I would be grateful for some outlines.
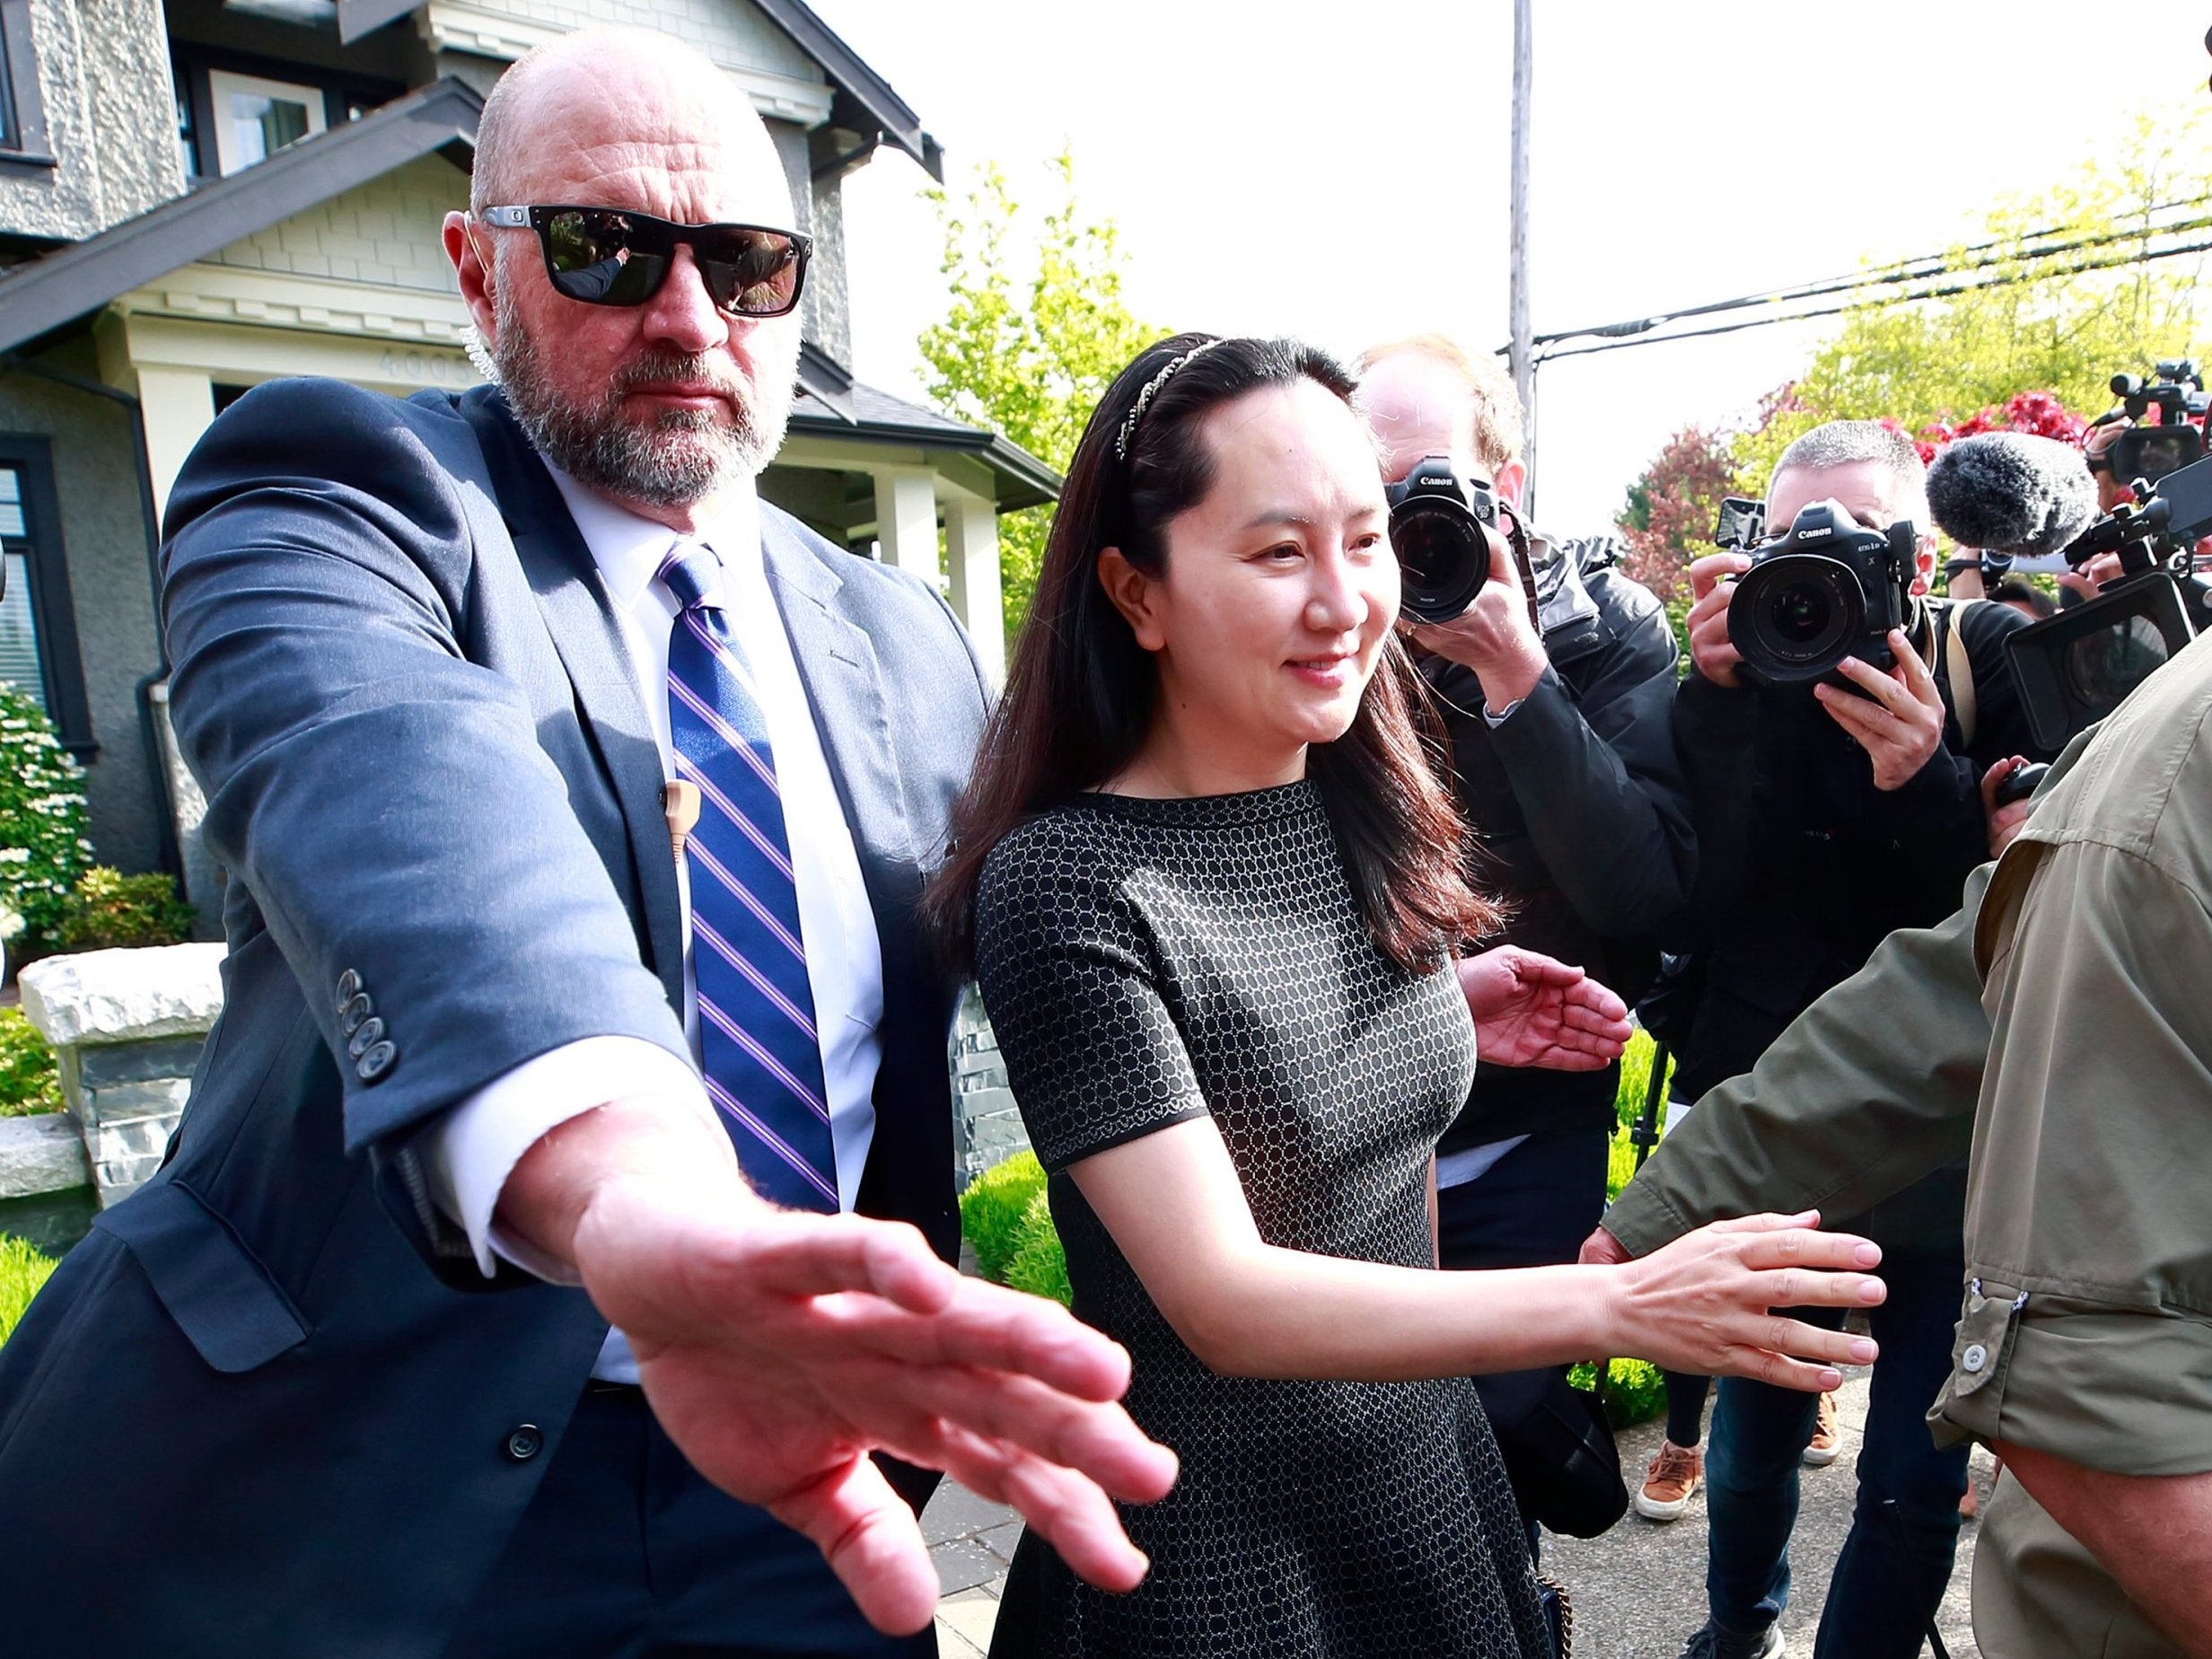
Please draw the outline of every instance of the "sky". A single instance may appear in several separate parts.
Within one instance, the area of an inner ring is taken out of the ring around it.
[[[1511,13],[1507,0],[1235,3],[1194,0],[811,0],[817,11],[915,110],[941,145],[955,196],[979,164],[996,161],[1036,201],[1049,196],[1044,162],[1072,145],[1084,213],[1120,227],[1130,308],[1164,328],[1299,335],[1347,355],[1382,338],[1436,328],[1487,349],[1506,340]],[[2141,110],[2186,112],[2207,101],[2206,0],[1534,0],[1530,259],[1532,325],[1540,335],[1840,273],[1966,241],[1995,199],[2060,181]],[[1537,513],[1561,534],[1603,528],[1644,466],[1682,426],[1735,423],[1807,360],[1821,328],[1811,323],[1581,357],[1544,366],[1538,380]],[[887,148],[845,185],[856,373],[870,384],[920,399],[917,334],[946,309],[939,234],[920,167]]]

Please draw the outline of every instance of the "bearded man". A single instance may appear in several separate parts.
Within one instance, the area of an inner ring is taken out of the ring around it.
[[[928,585],[830,547],[755,496],[789,414],[806,251],[768,134],[724,75],[672,40],[601,34],[548,46],[512,68],[484,108],[470,205],[443,230],[496,384],[397,402],[331,382],[289,381],[256,390],[215,424],[174,488],[162,562],[176,728],[208,801],[206,839],[227,871],[228,998],[165,1168],[67,1257],[0,1357],[0,1488],[68,1547],[13,1552],[0,1577],[12,1650],[136,1655],[927,1654],[936,1584],[910,1509],[926,1478],[871,1461],[879,1449],[1016,1502],[1083,1573],[1125,1588],[1143,1573],[1107,1498],[1156,1498],[1174,1468],[1120,1410],[1127,1357],[1049,1305],[958,1277],[945,1040],[954,996],[910,915],[984,717],[987,688],[958,624]]]

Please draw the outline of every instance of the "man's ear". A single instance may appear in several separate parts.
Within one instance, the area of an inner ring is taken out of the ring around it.
[[[1165,648],[1164,632],[1158,617],[1158,582],[1135,566],[1116,546],[1102,549],[1096,563],[1096,577],[1109,599],[1128,624],[1141,649],[1155,653]]]
[[[1516,511],[1520,508],[1525,489],[1527,471],[1524,462],[1516,459],[1505,463],[1497,469],[1493,481],[1500,496]]]
[[[496,340],[496,274],[487,261],[490,251],[465,211],[448,211],[442,226],[442,242],[455,269],[460,291],[477,330],[488,346]]]

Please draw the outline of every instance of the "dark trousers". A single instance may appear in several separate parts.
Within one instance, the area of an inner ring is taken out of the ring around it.
[[[1444,1268],[1463,1271],[1572,1263],[1605,1208],[1609,1130],[1603,1125],[1534,1133],[1474,1181],[1438,1191],[1439,1260]],[[1515,1488],[1534,1556],[1541,1541],[1537,1525],[1526,1518],[1533,1505],[1529,1497]],[[1478,1391],[1486,1394],[1523,1374],[1477,1379]]]
[[[934,1631],[906,1638],[882,1637],[865,1623],[812,1544],[757,1510],[731,1499],[698,1475],[662,1430],[636,1389],[593,1390],[584,1397],[531,1505],[448,1649],[449,1659],[935,1659]]]
[[[1856,1465],[1858,1485],[1853,1523],[1831,1576],[1813,1659],[1914,1659],[1950,1578],[1960,1522],[1957,1505],[1967,1483],[1968,1448],[1936,1449],[1924,1417],[1951,1368],[1951,1349],[1962,1297],[1962,1264],[1958,1254],[1895,1254],[1883,1262],[1889,1300],[1871,1312],[1872,1332],[1882,1349],[1872,1376],[1870,1409]],[[1800,1456],[1813,1432],[1818,1396],[1729,1377],[1719,1387],[1707,1458],[1709,1611],[1716,1623],[1744,1633],[1765,1629],[1786,1606],[1790,1584],[1788,1545],[1799,1505]],[[1833,1327],[1841,1321],[1839,1312],[1798,1310],[1795,1316]]]

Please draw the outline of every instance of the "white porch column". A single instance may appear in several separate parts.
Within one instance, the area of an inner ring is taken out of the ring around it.
[[[950,570],[950,603],[968,631],[993,685],[1003,684],[1005,674],[1004,628],[996,503],[962,491],[948,495],[945,505],[945,536]]]
[[[873,473],[882,562],[911,572],[935,585],[941,579],[935,472],[925,468],[882,468]]]
[[[165,512],[167,496],[188,455],[215,417],[211,376],[206,372],[143,365],[136,369],[137,386],[156,512]]]

